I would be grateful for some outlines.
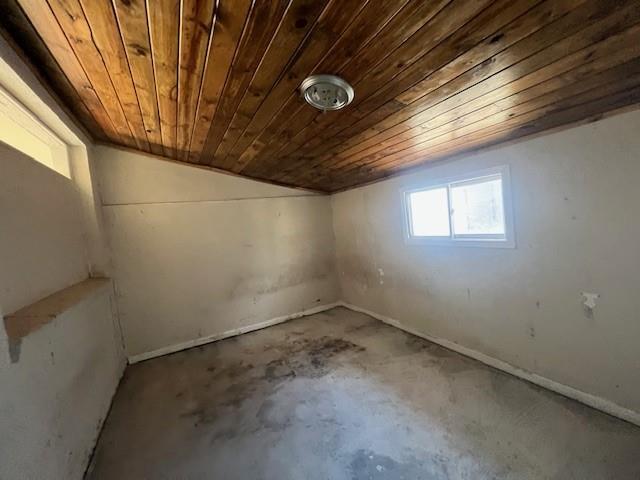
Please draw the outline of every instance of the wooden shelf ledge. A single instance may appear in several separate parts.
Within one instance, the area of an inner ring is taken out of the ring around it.
[[[10,344],[19,343],[23,338],[47,324],[70,309],[89,298],[109,285],[112,281],[107,278],[90,278],[56,292],[38,301],[4,317],[4,325]]]

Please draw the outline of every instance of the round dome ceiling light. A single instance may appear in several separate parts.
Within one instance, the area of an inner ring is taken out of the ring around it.
[[[354,97],[354,90],[346,81],[339,77],[326,74],[308,76],[301,84],[300,89],[302,95],[307,103],[314,107],[323,111],[332,110],[338,110],[351,103]]]

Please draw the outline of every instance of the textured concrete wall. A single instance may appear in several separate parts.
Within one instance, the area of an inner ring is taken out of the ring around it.
[[[34,147],[44,155],[34,156],[71,179],[80,197],[78,208],[82,212],[83,223],[84,243],[87,254],[88,268],[92,274],[104,276],[109,274],[108,254],[102,229],[101,206],[96,196],[97,192],[94,187],[95,177],[92,172],[91,141],[59,104],[46,87],[42,85],[32,70],[5,39],[0,36],[0,85],[8,92],[9,105],[15,104],[12,112],[22,117],[18,123],[15,118],[5,119],[0,137],[7,139],[25,138],[28,143],[30,136],[38,145],[27,145],[23,142],[6,141],[24,153],[33,154]],[[58,141],[52,140],[51,136],[57,137]],[[51,158],[45,161],[48,154]]]
[[[329,198],[163,161],[134,153],[104,147],[99,149],[98,162],[106,223],[111,245],[119,308],[128,356],[134,356],[218,335],[334,302],[338,299],[334,265],[334,245]]]
[[[315,195],[305,190],[282,187],[235,176],[187,166],[178,162],[164,160],[140,153],[102,146],[95,146],[92,154],[97,160],[100,182],[100,194],[105,205],[117,205],[141,203],[188,202],[253,198],[266,198],[292,196]]]
[[[637,349],[640,336],[640,247],[640,223],[638,219],[640,164],[640,112],[631,112],[595,123],[435,165],[417,172],[332,196],[338,271],[343,297],[347,302],[399,321],[411,329],[456,343],[640,413],[640,356]],[[406,244],[403,239],[402,190],[433,179],[444,178],[503,164],[510,165],[517,245],[516,249],[445,247]],[[601,294],[592,315],[583,307],[581,293],[585,291]]]
[[[119,338],[111,308],[109,288],[83,301],[11,346],[4,327],[0,325],[0,473],[1,479],[80,479],[124,365]],[[0,314],[6,315],[86,278],[88,273],[84,225],[79,193],[73,181],[4,145],[0,146]]]
[[[5,145],[0,143],[0,263],[2,272],[0,276],[0,305],[3,313],[8,314],[58,290],[88,277],[88,267],[84,236],[83,220],[79,204],[79,197],[72,180],[60,174]]]
[[[3,328],[0,338],[3,346],[0,358],[0,453],[0,479],[27,479],[78,480],[82,478],[124,367],[124,356],[115,336],[111,306],[111,283],[105,286],[21,340],[19,355],[11,358],[6,350],[7,341]]]

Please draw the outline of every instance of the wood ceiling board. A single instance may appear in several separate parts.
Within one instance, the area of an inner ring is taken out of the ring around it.
[[[635,0],[458,0],[367,2],[352,0],[292,0],[256,2],[243,0],[6,0],[2,32],[12,37],[50,87],[95,138],[192,163],[201,163],[276,183],[334,191],[375,180],[433,160],[592,118],[637,102],[638,62],[640,58],[640,4]],[[302,101],[297,90],[302,79],[312,73],[337,73],[355,86],[356,100],[344,110],[322,114]]]
[[[122,40],[113,5],[109,1],[82,0],[76,4],[71,0],[65,0],[67,14],[81,13],[75,9],[79,6],[86,19],[89,30],[89,37],[81,37],[86,42],[86,38],[90,38],[94,44],[108,74],[109,79],[115,90],[128,124],[133,135],[136,146],[140,149],[146,151],[150,149],[139,102],[132,78],[129,63]],[[87,33],[84,29],[85,24],[79,20],[83,34]],[[68,5],[74,5],[73,9]]]
[[[299,95],[295,94],[290,96],[280,115],[284,117],[285,122],[274,118],[270,123],[251,144],[238,158],[236,169],[255,175],[261,175],[261,168],[269,168],[273,159],[277,158],[282,148],[293,143],[292,139],[301,129],[318,119],[319,112],[304,102],[299,102]],[[344,65],[361,58],[360,52],[378,50],[378,45],[371,44],[373,39],[378,39],[381,32],[399,13],[404,10],[405,3],[384,2],[382,6],[376,3],[373,7],[369,3],[352,23],[344,34],[314,70],[318,72],[339,72]],[[367,15],[367,8],[377,8],[376,16]],[[339,53],[332,54],[333,50]],[[384,51],[380,49],[381,55]]]
[[[264,128],[278,119],[283,107],[292,96],[297,96],[297,88],[307,75],[311,74],[317,63],[321,61],[366,3],[361,0],[333,0],[320,16],[311,30],[309,35],[305,37],[303,47],[299,49],[286,70],[257,111],[241,136],[227,159],[213,159],[213,164],[237,172],[242,171],[242,165],[237,165],[239,153],[245,150]]]
[[[181,21],[179,49],[177,115],[177,154],[179,159],[184,160],[188,159],[202,77],[206,60],[207,49],[211,35],[214,22],[215,0],[181,0]]]
[[[541,28],[540,19],[545,18],[550,21],[566,12],[565,6],[568,2],[558,2],[554,0],[550,0],[529,10],[525,15],[517,16],[531,4],[528,0],[518,2],[507,1],[506,5],[496,2],[498,10],[488,9],[462,30],[457,32],[453,41],[459,39],[464,42],[470,40],[480,29],[474,24],[486,22],[482,29],[486,32],[490,32],[482,41],[465,50],[462,54],[442,52],[442,60],[435,58],[439,52],[435,52],[429,55],[429,65],[438,64],[438,68],[429,67],[428,71],[422,63],[417,64],[415,68],[405,70],[397,82],[391,83],[389,88],[396,89],[390,98],[394,97],[400,85],[406,77],[413,76],[418,72],[422,74],[421,91],[425,95],[464,72],[471,66],[480,64],[519,40],[529,35],[536,30]],[[327,158],[335,153],[339,153],[348,148],[357,141],[358,137],[350,137],[343,143],[323,152],[322,157]],[[402,98],[395,99],[404,104],[411,103]],[[449,43],[441,45],[443,51],[449,47]],[[412,86],[408,91],[415,90]],[[492,25],[497,27],[487,29]]]
[[[554,127],[560,125],[551,120],[557,112],[570,110],[572,122],[580,121],[592,115],[594,111],[585,109],[585,116],[580,116],[580,105],[603,105],[603,113],[627,105],[612,101],[610,106],[605,105],[607,99],[616,95],[621,98],[627,98],[622,94],[635,90],[640,84],[640,62],[636,59],[630,62],[549,93],[520,104],[515,108],[485,116],[481,115],[476,121],[462,127],[451,129],[447,132],[434,132],[434,138],[422,148],[409,152],[404,152],[396,158],[388,157],[379,162],[368,165],[359,165],[351,171],[329,174],[321,179],[317,179],[317,184],[323,184],[333,175],[332,183],[337,183],[338,176],[344,184],[356,181],[363,176],[369,176],[375,172],[387,172],[408,167],[416,162],[446,154],[458,153],[461,148],[461,144],[482,145],[485,140],[495,135],[500,135],[501,141],[511,140],[543,130],[552,122]],[[626,76],[625,80],[620,82],[610,81],[619,78],[623,72]],[[634,93],[630,98],[637,98]]]
[[[217,166],[211,157],[222,140],[227,127],[231,120],[253,78],[255,71],[260,64],[263,56],[269,45],[287,9],[287,2],[256,2],[250,14],[228,77],[226,82],[199,159],[200,164]]]
[[[636,21],[640,4],[631,5],[620,9],[603,18],[601,18],[611,12],[611,6],[598,1],[593,1],[573,10],[568,14],[494,56],[476,65],[471,69],[380,122],[375,127],[374,133],[382,127],[393,127],[403,122],[408,129],[431,119],[436,115],[471,101],[542,67],[569,53],[577,51],[599,41],[619,29]],[[368,120],[366,116],[359,125],[355,125],[349,135],[356,135],[357,129],[366,130]],[[294,169],[292,174],[285,170],[276,178],[281,181],[286,181],[299,170]],[[323,160],[312,164],[309,170],[322,164]],[[334,155],[328,161],[333,163]]]
[[[546,26],[545,32],[531,24],[532,30],[521,30],[522,22],[518,19],[508,27],[492,34],[477,50],[475,48],[455,59],[452,63],[427,76],[431,82],[428,92],[434,94],[422,96],[412,103],[397,108],[395,113],[375,123],[373,114],[366,116],[346,129],[342,133],[336,134],[330,144],[324,148],[329,151],[331,146],[360,134],[370,128],[369,133],[374,135],[382,129],[389,128],[403,121],[412,124],[407,118],[418,113],[458,92],[464,91],[480,81],[491,78],[495,74],[511,66],[521,59],[562,37],[564,27],[570,33],[571,24],[575,29],[591,10],[578,8],[584,0],[551,0],[540,6],[541,13],[552,22]],[[493,39],[498,35],[503,35],[498,43],[503,47],[495,56],[490,55],[496,51],[491,48]],[[331,152],[321,157],[318,161],[312,162],[310,168],[314,168],[327,159],[332,160]],[[581,12],[581,15],[576,15],[573,22],[566,21],[567,12],[571,10]],[[518,32],[514,37],[518,39],[525,35],[524,39],[514,44],[508,44],[510,37],[507,33]],[[488,88],[492,87],[493,83],[488,83]],[[524,25],[531,25],[527,21]],[[303,156],[302,161],[307,161]],[[531,17],[537,18],[536,14]],[[524,34],[528,31],[529,35]]]
[[[163,146],[158,107],[158,100],[155,82],[155,78],[148,25],[146,4],[144,0],[114,0],[113,3],[120,33],[124,46],[133,82],[137,95],[144,125],[151,152],[159,155],[163,154]]]
[[[222,2],[218,4],[211,40],[209,44],[197,106],[195,123],[190,144],[189,159],[190,163],[198,163],[203,148],[209,131],[210,126],[216,111],[239,43],[245,27],[246,22],[253,4],[252,0],[237,0],[233,2]]]
[[[289,6],[250,84],[246,90],[238,107],[223,137],[214,154],[214,158],[225,159],[253,117],[255,113],[275,84],[286,70],[288,65],[297,49],[315,23],[317,18],[326,6],[329,0],[293,0]]]
[[[397,88],[409,79],[405,85],[412,85],[411,79],[405,73],[421,72],[422,78],[432,72],[439,66],[447,65],[443,71],[452,79],[463,70],[456,70],[456,66],[463,68],[485,60],[493,52],[500,51],[510,38],[504,32],[495,30],[531,6],[531,0],[516,2],[496,2],[451,36],[451,41],[441,43],[420,62],[403,71],[398,81],[389,83]],[[381,120],[403,108],[404,104],[393,100],[394,92],[389,92],[388,87],[354,108],[360,111],[359,118],[367,117],[366,122],[374,123],[376,118]],[[331,146],[336,144],[340,127],[339,122],[334,122],[329,132],[322,129],[323,144],[320,148],[324,151],[321,158],[331,158]],[[316,161],[309,163],[303,147],[298,149],[290,162],[286,155],[291,150],[283,150],[278,153],[286,158],[289,164],[288,171],[295,171],[300,164],[308,163],[310,169],[322,162]],[[469,49],[468,45],[474,45],[488,36],[492,37],[486,42],[488,46],[482,49],[482,58],[471,58],[474,48],[465,55],[459,54]],[[302,137],[297,143],[305,146],[306,150],[318,144],[311,142],[311,137]],[[351,117],[352,123],[358,123],[357,117]],[[549,14],[548,9],[544,9],[543,14]],[[536,14],[531,16],[534,20],[538,18]],[[498,41],[492,41],[501,34]],[[387,98],[382,95],[386,90]],[[295,138],[290,143],[296,143]],[[446,65],[447,60],[452,62]]]
[[[119,96],[98,46],[95,41],[89,24],[79,0],[40,0],[38,10],[47,9],[47,3],[54,16],[57,23],[62,29],[75,55],[87,76],[93,89],[100,99],[112,121],[113,126],[123,144],[143,149],[147,140],[136,136],[132,132],[140,126],[132,126],[133,118],[129,121],[125,113],[122,100]]]
[[[5,39],[16,51],[21,59],[31,68],[33,72],[53,97],[57,99],[67,114],[88,137],[103,142],[107,140],[105,132],[94,118],[83,100],[53,57],[27,17],[19,6],[16,0],[5,0],[8,7],[4,12],[4,21],[0,26],[0,33]],[[22,45],[30,45],[28,54],[23,50]]]
[[[178,155],[177,144],[177,107],[178,85],[178,64],[180,20],[180,0],[147,0],[147,14],[157,97],[162,142],[165,155],[176,159]]]
[[[613,88],[623,84],[633,88],[632,75],[636,75],[638,57],[640,56],[640,44],[629,41],[640,33],[640,26],[636,26],[587,49],[582,50],[493,92],[493,98],[482,108],[482,103],[477,101],[466,104],[462,107],[479,109],[451,120],[457,114],[452,111],[445,113],[448,123],[444,122],[440,127],[435,127],[425,134],[422,143],[411,143],[409,147],[402,148],[389,148],[384,154],[372,155],[365,159],[338,167],[319,172],[314,177],[317,182],[326,182],[326,178],[349,178],[373,165],[379,168],[386,166],[390,167],[408,161],[408,157],[423,156],[433,152],[443,140],[443,134],[460,135],[468,128],[478,129],[484,126],[477,122],[479,118],[486,122],[491,119],[491,128],[498,129],[501,123],[524,112],[527,104],[532,105],[537,99],[544,100],[552,91],[558,101],[591,86],[590,83],[604,77],[603,85],[611,84]],[[492,117],[483,115],[493,110],[500,111],[507,117]],[[554,73],[563,68],[566,73],[553,77]],[[593,63],[589,63],[590,58],[598,58]],[[596,56],[595,49],[600,50]]]
[[[366,182],[361,180],[356,183],[344,182],[342,178],[335,180],[330,187],[324,186],[321,191],[331,193],[336,193],[371,184],[400,175],[404,175],[419,170],[430,163],[458,159],[467,155],[472,155],[498,147],[511,145],[525,139],[533,139],[560,131],[601,120],[610,116],[635,110],[640,100],[640,91],[627,91],[609,99],[610,110],[603,110],[604,106],[603,101],[596,104],[579,106],[571,113],[574,118],[576,111],[585,112],[590,112],[588,115],[572,120],[570,115],[566,112],[553,116],[545,125],[540,124],[538,128],[521,129],[521,135],[516,135],[513,130],[506,133],[502,131],[485,136],[474,142],[462,142],[455,148],[435,150],[429,155],[423,156],[418,160],[408,163],[397,169],[368,173]]]
[[[69,42],[48,5],[41,0],[19,0],[20,11],[15,14],[25,13],[39,37],[46,45],[54,61],[64,73],[95,119],[105,133],[108,139],[115,142],[119,142],[119,135],[115,128],[112,120],[93,87],[82,66],[79,62]],[[28,44],[23,46],[23,50],[28,54],[32,49],[32,44],[37,44],[37,40],[33,39]]]
[[[342,169],[354,164],[362,165],[380,160],[405,149],[408,144],[405,140],[410,141],[409,145],[416,146],[434,136],[439,128],[454,120],[456,124],[452,125],[453,129],[462,127],[481,111],[493,108],[501,111],[515,106],[522,102],[530,100],[567,85],[574,89],[579,89],[588,84],[587,77],[595,72],[610,73],[606,68],[636,57],[640,53],[637,44],[625,44],[624,35],[616,39],[617,48],[609,49],[611,54],[599,58],[591,63],[585,63],[593,54],[593,49],[588,49],[563,59],[494,91],[487,95],[480,97],[461,106],[448,111],[426,123],[406,132],[406,138],[399,135],[386,142],[380,142],[382,149],[370,148],[336,163],[330,165],[330,169]],[[631,71],[627,63],[612,69],[615,75],[609,77],[608,81],[626,77]],[[567,72],[551,77],[548,81],[544,79],[563,71]],[[598,43],[598,48],[604,45]],[[566,70],[573,67],[577,67],[572,70]],[[422,132],[416,136],[417,131]]]
[[[632,89],[626,89],[615,94],[584,103],[540,117],[538,112],[534,112],[518,120],[512,119],[509,124],[501,125],[499,129],[491,128],[486,130],[486,135],[480,137],[477,132],[466,137],[459,138],[458,143],[454,146],[449,145],[441,148],[432,150],[427,154],[423,154],[412,160],[408,160],[394,167],[368,171],[363,177],[367,179],[364,183],[361,178],[353,178],[349,181],[336,182],[332,183],[330,188],[325,186],[322,190],[334,192],[345,190],[360,185],[409,171],[426,163],[438,160],[443,160],[449,157],[472,153],[497,145],[512,142],[520,138],[536,135],[547,130],[551,131],[558,128],[578,125],[599,120],[607,116],[608,112],[627,111],[630,105],[636,105],[640,100],[640,85]]]
[[[489,108],[481,109],[465,118],[466,124],[455,125],[447,130],[443,128],[434,130],[432,139],[422,144],[422,149],[411,152],[403,151],[397,159],[390,155],[379,163],[359,164],[355,170],[339,173],[342,178],[356,178],[360,174],[368,174],[373,171],[384,170],[401,166],[415,158],[421,158],[428,153],[449,148],[452,142],[462,138],[473,139],[480,137],[484,138],[487,132],[493,133],[504,128],[510,130],[511,125],[521,126],[525,120],[533,124],[533,121],[546,117],[558,110],[588,103],[599,98],[637,87],[640,83],[640,72],[637,62],[633,68],[636,72],[622,82],[610,82],[619,76],[621,71],[614,69],[549,93],[518,104],[516,108],[510,108],[500,111],[495,111]],[[629,73],[630,66],[624,65],[625,73]],[[518,98],[513,102],[520,102]],[[416,145],[416,150],[421,146]]]
[[[359,99],[368,99],[354,104],[347,114],[341,117],[342,122],[332,122],[331,128],[323,130],[321,136],[316,135],[310,138],[302,139],[299,150],[301,153],[314,147],[325,148],[325,140],[340,131],[342,125],[357,121],[371,114],[373,110],[362,108],[362,104],[369,104],[370,97],[379,98],[384,98],[378,93],[391,83],[396,82],[401,73],[423,58],[449,38],[451,34],[461,28],[475,16],[491,5],[491,0],[483,0],[472,2],[461,0],[454,0],[441,10],[406,42],[402,46],[391,53],[386,60],[379,63],[368,71],[365,77],[355,83]],[[375,123],[375,117],[368,120]],[[394,108],[402,108],[399,103]],[[383,100],[379,105],[386,104]]]
[[[358,50],[356,55],[346,59],[338,73],[349,81],[353,83],[362,78],[372,68],[389,57],[396,47],[400,46],[423,27],[448,4],[450,0],[440,0],[431,2],[410,2],[389,21],[384,24],[373,42],[369,41],[370,48],[365,48]],[[240,156],[238,169],[243,169],[252,164],[266,164],[267,168],[273,168],[268,162],[272,163],[278,159],[277,153],[278,149],[263,148],[274,141],[279,141],[281,146],[287,145],[298,131],[296,125],[303,127],[307,125],[311,120],[318,119],[319,112],[305,104],[302,108],[298,107],[296,112],[291,112],[291,107],[284,109],[282,118],[274,118],[261,134]],[[314,126],[317,132],[325,126],[321,116],[319,120]],[[350,108],[354,108],[361,100],[358,92]],[[293,95],[290,101],[299,105],[299,96]],[[294,133],[282,128],[292,123]],[[301,112],[302,118],[296,118],[294,122],[290,122],[297,112]],[[365,7],[376,9],[375,2]],[[374,15],[378,19],[382,18]]]

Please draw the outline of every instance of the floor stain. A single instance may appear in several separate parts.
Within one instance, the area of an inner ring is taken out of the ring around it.
[[[640,477],[640,429],[518,379],[432,343],[343,308],[335,308],[329,316],[323,313],[290,321],[277,326],[130,366],[127,370],[101,434],[89,480],[136,480],[140,478],[194,478],[309,480],[421,479],[526,480],[561,478],[636,480]]]
[[[351,476],[351,480],[369,480],[373,479],[396,480],[449,480],[449,478],[444,457],[436,461],[431,460],[431,465],[427,466],[425,461],[411,457],[407,460],[400,462],[388,456],[362,449],[355,452],[350,464]]]
[[[245,402],[255,398],[265,398],[257,416],[268,429],[277,430],[287,427],[267,420],[267,414],[272,403],[269,398],[282,382],[286,382],[301,378],[320,378],[330,373],[335,366],[333,362],[343,354],[364,352],[365,348],[347,340],[328,336],[324,336],[317,338],[299,338],[279,346],[268,345],[262,350],[272,352],[278,352],[278,357],[264,364],[254,364],[241,360],[218,368],[210,366],[205,369],[211,376],[211,381],[200,385],[201,389],[211,388],[215,385],[225,385],[224,389],[214,388],[214,395],[198,393],[197,406],[190,406],[180,417],[192,419],[195,427],[205,424],[213,424],[223,415],[229,415],[228,408],[239,409]]]

